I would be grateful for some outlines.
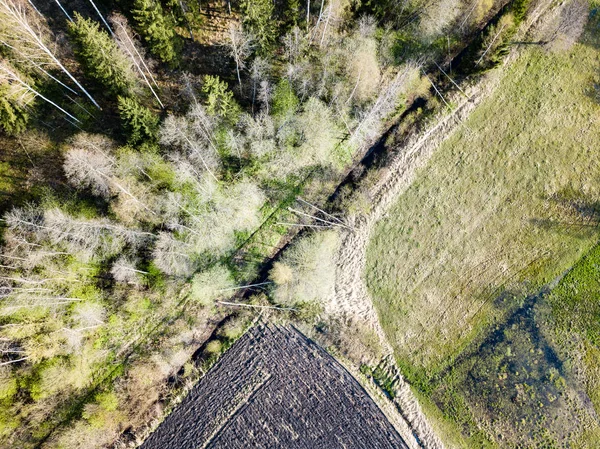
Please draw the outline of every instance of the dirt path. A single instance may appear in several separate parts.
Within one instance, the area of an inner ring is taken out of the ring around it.
[[[494,91],[502,77],[502,70],[494,70],[476,84],[465,89],[469,99],[457,93],[447,101],[457,105],[453,111],[439,116],[430,127],[411,137],[407,143],[395,149],[388,166],[380,170],[379,180],[371,190],[372,208],[368,214],[351,218],[355,232],[342,231],[340,249],[337,255],[335,295],[329,300],[329,312],[349,316],[367,323],[378,335],[387,353],[391,355],[393,350],[380,324],[376,310],[370,297],[363,277],[366,266],[366,250],[372,231],[379,220],[384,218],[395,201],[413,182],[419,169],[426,165],[436,148],[455,131],[460,128],[473,110]],[[413,433],[417,435],[420,441],[420,446],[427,449],[441,449],[445,447],[432,430],[409,386],[399,372],[395,371],[397,396],[394,401],[403,417],[409,424]],[[547,1],[540,3],[533,9],[518,35],[522,37],[539,23],[542,17],[556,12]],[[505,64],[510,64],[518,55],[519,51],[516,47],[506,59]]]
[[[337,270],[335,293],[329,304],[331,312],[340,312],[368,322],[384,341],[389,352],[392,348],[386,340],[378,320],[376,312],[363,279],[363,273],[366,263],[366,248],[375,224],[384,217],[398,195],[405,191],[415,178],[418,169],[424,166],[441,142],[457,129],[497,82],[498,76],[491,76],[469,91],[471,100],[461,97],[458,106],[449,114],[442,116],[437,121],[436,125],[411,138],[409,142],[396,150],[388,166],[380,172],[380,179],[370,192],[372,207],[368,214],[352,218],[355,232],[344,231],[341,236],[342,243],[336,260]]]
[[[357,217],[352,224],[355,228],[355,232],[343,232],[336,263],[336,281],[334,297],[328,302],[332,313],[339,313],[356,318],[369,324],[378,335],[387,353],[392,354],[392,349],[379,322],[376,310],[368,293],[363,277],[366,261],[366,249],[373,229],[378,220],[383,218],[394,201],[413,181],[419,168],[428,161],[436,147],[458,127],[485,96],[488,89],[479,89],[470,93],[471,101],[464,99],[454,111],[438,120],[436,125],[423,133],[416,136],[396,153],[387,169],[382,171],[380,179],[372,190],[373,206],[368,215]],[[397,397],[395,403],[414,433],[418,435],[422,447],[429,449],[441,449],[445,447],[430,426],[410,388],[398,372],[396,378]],[[406,438],[416,441],[413,435],[402,435]],[[489,79],[495,83],[496,77]]]

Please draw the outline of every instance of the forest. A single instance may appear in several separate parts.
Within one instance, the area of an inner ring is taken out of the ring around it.
[[[341,246],[339,232],[353,232],[354,218],[370,208],[367,188],[375,179],[360,164],[380,145],[391,145],[389,129],[409,133],[430,125],[440,113],[453,111],[462,89],[502,65],[525,18],[543,2],[530,0],[55,0],[0,0],[0,448],[96,448],[135,442],[153,420],[161,419],[174,400],[263,312],[310,327],[341,353],[359,363],[379,361],[382,346],[369,324],[337,314],[327,299],[335,295],[336,269],[335,254]],[[539,43],[549,50],[571,46],[581,36],[589,4],[574,0],[566,13],[549,26]],[[203,352],[202,363],[193,362],[197,351]]]

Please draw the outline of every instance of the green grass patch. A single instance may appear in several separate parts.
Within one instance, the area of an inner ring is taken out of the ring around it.
[[[548,302],[551,307],[554,325],[549,333],[560,353],[576,368],[576,372],[581,373],[579,380],[585,387],[587,393],[596,409],[600,411],[600,301],[600,246],[596,246],[566,275],[548,297]]]

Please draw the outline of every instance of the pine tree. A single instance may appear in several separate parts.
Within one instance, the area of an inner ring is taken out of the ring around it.
[[[175,24],[169,16],[165,15],[162,7],[159,1],[155,0],[134,0],[134,3],[132,12],[137,30],[147,43],[151,52],[164,62],[173,64],[177,59],[177,55],[181,45],[179,38],[175,32]]]
[[[157,132],[159,119],[152,111],[141,105],[133,99],[119,96],[118,101],[118,107],[123,127],[129,142],[133,144],[140,143],[145,140],[155,141]]]
[[[87,75],[92,78],[113,94],[126,94],[134,85],[135,77],[129,62],[126,57],[107,33],[101,29],[99,24],[93,20],[84,18],[76,12],[74,21],[68,24],[70,33],[76,44],[76,53]]]

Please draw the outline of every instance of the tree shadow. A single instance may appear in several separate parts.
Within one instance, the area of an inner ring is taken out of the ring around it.
[[[549,202],[562,211],[565,218],[561,219],[534,218],[529,221],[540,229],[562,232],[582,238],[588,237],[597,233],[600,226],[600,201],[591,199],[581,192],[570,189],[564,189],[551,196],[542,197],[544,200]]]
[[[466,433],[470,433],[482,425],[496,433],[508,428],[512,430],[503,435],[506,440],[519,445],[535,441],[544,433],[551,442],[565,441],[581,424],[574,417],[581,410],[586,408],[586,395],[571,373],[569,365],[565,364],[547,337],[545,328],[551,320],[545,308],[545,298],[549,289],[543,289],[539,294],[530,296],[502,322],[496,325],[488,335],[465,351],[447,368],[436,377],[432,398],[442,411],[449,413],[462,409],[461,415],[468,416],[457,418]],[[580,397],[581,401],[573,404],[572,395]]]

